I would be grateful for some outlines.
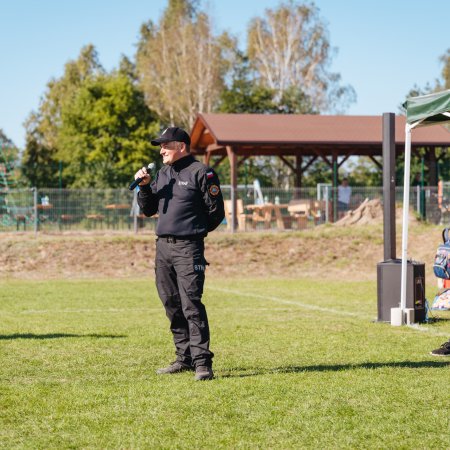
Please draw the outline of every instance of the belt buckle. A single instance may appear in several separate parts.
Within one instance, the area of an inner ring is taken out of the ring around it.
[[[167,242],[170,243],[176,243],[176,238],[172,236],[168,236],[170,237],[167,237]]]

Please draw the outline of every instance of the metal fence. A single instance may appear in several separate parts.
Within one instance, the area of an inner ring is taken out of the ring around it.
[[[125,189],[34,189],[0,189],[0,232],[22,231],[29,232],[62,232],[66,230],[104,231],[112,230],[138,233],[155,228],[157,218],[146,218],[139,210],[136,200],[136,193]],[[237,230],[288,229],[310,228],[322,224],[336,221],[342,214],[337,201],[337,190],[327,185],[320,185],[316,188],[286,189],[263,188],[256,190],[252,187],[239,186],[235,193],[238,207],[235,213]],[[450,187],[445,186],[443,192],[438,195],[438,187],[411,187],[410,198],[410,207],[425,219],[433,223],[444,223],[450,210]],[[366,199],[382,199],[382,187],[352,187],[351,201],[348,208],[354,210]],[[226,218],[219,230],[230,230],[230,201],[233,193],[229,186],[222,186],[223,194],[228,206]],[[401,205],[403,198],[403,188],[396,188],[396,204]],[[291,205],[300,205],[297,209]]]

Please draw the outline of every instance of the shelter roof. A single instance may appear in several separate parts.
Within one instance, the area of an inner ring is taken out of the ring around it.
[[[225,154],[226,146],[232,146],[243,154],[316,154],[320,152],[327,154],[337,153],[341,155],[349,154],[360,155],[381,155],[382,145],[382,116],[309,115],[227,114],[199,114],[191,132],[191,145],[193,153],[202,154],[208,151]],[[450,147],[450,133],[444,126],[423,127],[412,132],[412,147]],[[398,151],[404,146],[406,117],[396,115],[395,124],[395,139]]]

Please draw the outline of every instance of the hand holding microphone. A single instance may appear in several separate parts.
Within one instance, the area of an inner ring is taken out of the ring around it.
[[[130,184],[129,189],[131,191],[135,189],[135,187],[147,178],[150,178],[150,174],[148,172],[154,169],[155,165],[153,162],[148,164],[147,168],[144,167],[138,171],[135,175],[135,180]]]

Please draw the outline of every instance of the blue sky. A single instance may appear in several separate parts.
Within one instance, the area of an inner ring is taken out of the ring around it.
[[[167,0],[80,0],[74,1],[48,0],[0,0],[0,53],[2,63],[0,73],[0,127],[19,147],[23,147],[25,139],[23,123],[31,111],[37,108],[48,81],[61,75],[66,62],[77,57],[82,46],[92,42],[97,49],[101,64],[108,70],[116,67],[122,54],[133,58],[141,24],[149,19],[157,21],[167,4]],[[407,92],[416,84],[422,87],[439,77],[441,68],[438,59],[450,46],[449,22],[450,18],[450,0],[339,0],[316,0],[315,4],[320,8],[322,19],[327,23],[331,45],[337,49],[331,69],[341,74],[343,83],[352,85],[358,97],[357,102],[347,110],[347,114],[362,115],[377,115],[386,112],[398,112],[398,107]],[[241,48],[245,48],[246,28],[251,18],[262,14],[265,9],[279,4],[279,0],[209,0],[206,6],[213,17],[217,32],[226,30],[238,36]]]

